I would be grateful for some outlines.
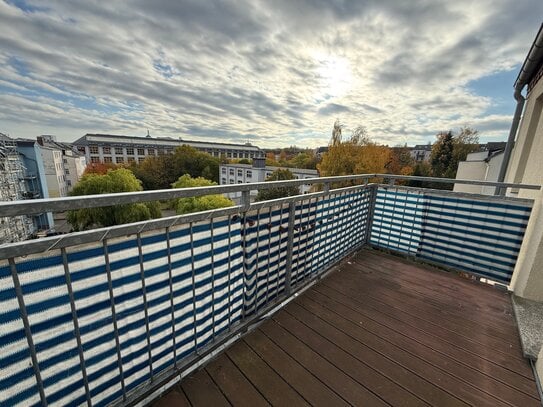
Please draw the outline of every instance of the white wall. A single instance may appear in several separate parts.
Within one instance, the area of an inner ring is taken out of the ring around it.
[[[486,176],[488,164],[484,161],[465,161],[459,163],[458,170],[457,169],[456,179],[481,180],[481,181],[486,179]],[[453,191],[457,192],[482,194],[482,187],[478,185],[454,184]]]

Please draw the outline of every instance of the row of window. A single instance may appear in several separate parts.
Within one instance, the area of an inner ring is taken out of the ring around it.
[[[252,178],[252,171],[250,170],[246,170],[246,178]],[[242,177],[243,175],[243,171],[242,169],[238,169],[237,171],[237,175],[238,177]],[[229,171],[229,175],[232,175],[232,177],[235,173],[234,169],[230,167]],[[227,172],[225,167],[223,167],[222,170],[222,174],[226,174],[226,172]]]
[[[103,162],[106,163],[110,163],[121,164],[125,163],[125,159],[121,156],[115,157],[105,156],[107,157],[103,157]],[[91,156],[90,159],[91,163],[97,163],[101,162],[100,157],[96,156]],[[130,163],[136,161],[136,157],[127,157],[127,158],[126,162]],[[146,157],[139,157],[138,159],[137,157],[137,162],[140,163],[144,161]]]
[[[116,155],[123,155],[124,148],[126,151],[126,155],[135,155],[135,151],[140,156],[145,156],[145,148],[121,147],[102,146],[102,154],[111,154],[113,150]],[[218,158],[222,153],[228,158],[254,158],[259,156],[259,153],[247,152],[235,152],[227,151],[220,152],[216,150],[206,149],[204,151]],[[157,155],[172,154],[174,149],[169,148],[164,149],[156,149]],[[96,145],[89,145],[89,154],[99,154],[100,146]],[[155,155],[155,148],[147,148],[147,155]],[[79,152],[85,154],[86,150],[85,146],[79,146],[77,148]]]

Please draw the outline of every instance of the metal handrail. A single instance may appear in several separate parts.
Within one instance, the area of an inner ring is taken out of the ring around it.
[[[167,189],[136,192],[113,193],[97,195],[74,196],[59,198],[38,199],[29,201],[10,201],[0,202],[0,217],[40,214],[46,212],[60,212],[68,210],[109,206],[171,199],[192,197],[216,194],[243,192],[293,186],[322,184],[329,185],[335,183],[347,181],[368,181],[375,178],[384,178],[394,180],[405,180],[431,182],[450,184],[462,184],[506,188],[513,188],[533,190],[541,190],[541,185],[509,183],[505,183],[459,179],[412,176],[389,174],[357,174],[352,175],[325,177],[280,181],[272,181],[252,183],[172,189]]]

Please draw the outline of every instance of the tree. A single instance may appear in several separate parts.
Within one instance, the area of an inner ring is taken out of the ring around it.
[[[199,177],[203,177],[214,182],[218,182],[219,176],[219,165],[221,160],[187,145],[177,147],[173,154],[164,155],[146,158],[143,162],[138,164],[133,163],[130,168],[138,178],[142,180],[144,189],[149,190],[170,188],[173,183],[182,175],[187,174],[194,178]]]
[[[213,195],[184,198],[179,198],[174,200],[173,205],[177,214],[184,214],[232,206],[234,204],[231,200],[220,194]],[[207,186],[217,185],[216,183],[205,178],[201,177],[193,178],[189,175],[185,174],[178,179],[172,186],[174,188],[185,188]]]
[[[279,187],[267,189],[260,190],[256,198],[257,201],[262,201],[276,199],[285,197],[298,195],[300,194],[298,186],[289,186],[285,187]],[[291,180],[295,179],[294,174],[290,170],[286,169],[276,169],[265,181],[270,181]]]
[[[86,167],[84,171],[83,175],[92,174],[98,174],[102,175],[106,174],[109,170],[113,170],[118,168],[119,167],[115,164],[111,163],[104,163],[98,162],[100,163],[89,163]]]
[[[448,178],[452,176],[454,179],[454,174],[451,174],[451,169],[453,166],[453,148],[454,148],[452,131],[439,133],[437,136],[437,140],[433,145],[430,160],[430,164],[432,171],[432,175],[435,177],[444,177]]]
[[[414,160],[411,155],[409,148],[405,145],[403,146],[397,146],[392,148],[391,151],[390,162],[386,164],[387,172],[391,174],[406,175],[412,175],[414,171],[415,164]],[[402,181],[398,181],[399,184]]]
[[[338,136],[333,137],[327,153],[323,154],[321,162],[318,166],[321,176],[333,176],[348,175],[368,173],[384,173],[386,170],[386,165],[391,161],[391,154],[390,150],[387,146],[379,145],[371,141],[363,127],[359,126],[355,130],[349,140],[345,141],[338,141]],[[341,186],[352,185],[351,181],[334,186]]]
[[[76,231],[89,229],[95,227],[105,227],[157,218],[161,216],[159,207],[156,202],[143,203],[127,204],[96,208],[88,208],[70,211],[68,212],[67,217],[68,221]],[[105,174],[86,174],[81,179],[74,187],[71,193],[73,196],[142,191],[141,182],[127,169],[122,168],[115,170],[110,170]]]
[[[478,131],[468,127],[463,127],[458,134],[454,134],[450,131],[441,133],[437,135],[437,139],[432,148],[430,163],[432,170],[432,176],[436,177],[455,178],[459,162],[466,160],[467,154],[479,150],[478,137]]]

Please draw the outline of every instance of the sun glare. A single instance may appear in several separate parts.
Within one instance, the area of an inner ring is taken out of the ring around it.
[[[346,94],[352,85],[352,73],[349,61],[345,58],[331,55],[318,57],[316,59],[318,66],[317,71],[320,81],[319,94],[325,99],[342,96]]]

